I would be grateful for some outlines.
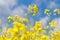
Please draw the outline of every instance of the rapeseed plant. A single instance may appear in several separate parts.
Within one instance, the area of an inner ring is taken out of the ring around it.
[[[56,21],[51,21],[51,22],[49,22],[49,26],[47,25],[44,26],[44,30],[42,24],[40,21],[36,21],[34,25],[30,28],[30,26],[29,26],[30,24],[29,24],[29,19],[28,18],[22,18],[17,15],[14,16],[13,18],[12,16],[8,16],[8,23],[12,23],[13,24],[13,27],[7,29],[6,32],[1,35],[0,35],[0,40],[60,40],[60,30],[57,31],[51,30],[51,29],[48,31],[48,34],[46,34],[46,29],[48,29],[50,25],[50,28],[55,28],[56,27]],[[29,9],[30,13],[33,13],[32,16],[36,16],[37,13],[38,11],[38,8],[37,5],[35,4],[33,6],[29,5],[28,9]],[[50,13],[50,10],[49,9],[46,9],[44,12],[47,16],[50,16],[49,12]],[[58,9],[54,9],[55,14],[57,12],[60,13],[58,10]],[[27,27],[29,27],[29,31],[27,30]],[[0,20],[0,24],[2,24]],[[27,23],[26,25],[25,22]],[[27,14],[26,14],[27,15]],[[29,25],[28,24],[29,24]]]

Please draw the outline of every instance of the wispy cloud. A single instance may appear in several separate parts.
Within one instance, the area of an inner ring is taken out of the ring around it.
[[[18,6],[18,4],[16,8],[13,9],[15,10],[11,10],[10,6],[11,7],[12,7],[17,4],[17,0],[0,0],[0,18],[3,22],[3,24],[5,24],[7,20],[7,16],[10,16],[8,15],[14,16],[16,14],[20,16],[21,17],[23,17],[25,12],[26,9],[27,11],[27,7],[24,5],[22,5]]]
[[[18,0],[0,0],[0,5],[4,5],[2,6],[6,5],[4,6],[9,5],[15,5],[17,1]]]
[[[10,7],[12,7],[17,4],[17,1],[18,0],[0,0],[0,17],[4,16],[3,17],[10,15],[14,15],[17,14],[21,16],[23,16],[25,12],[25,9],[27,9],[27,7],[23,5],[18,6],[18,4],[17,7],[13,10],[12,11]]]
[[[48,18],[47,16],[43,18],[39,21],[42,23],[42,26],[48,25],[47,24],[49,20],[49,16]]]
[[[26,6],[22,5],[20,6],[19,6],[13,10],[11,15],[16,15],[17,14],[21,17],[23,17],[26,12],[25,10],[29,10],[28,9]]]
[[[10,6],[12,6],[13,7],[16,4],[16,1],[15,0],[12,1],[12,0],[0,0],[0,17],[4,16],[3,17],[6,17],[6,16],[11,14]],[[13,6],[12,6],[13,5]]]
[[[47,4],[47,8],[51,8],[49,9],[55,8],[59,8],[59,3],[58,5],[55,1],[51,1]]]
[[[36,4],[38,7],[42,5],[43,3],[47,4],[47,0],[32,0],[31,5],[32,5]]]
[[[57,6],[55,2],[50,2],[48,6],[48,8],[53,8]]]

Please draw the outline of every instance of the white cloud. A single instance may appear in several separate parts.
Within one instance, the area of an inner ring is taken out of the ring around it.
[[[53,8],[56,8],[58,5],[53,1],[54,2],[49,2],[47,6],[47,8],[51,8],[49,9]]]
[[[0,0],[0,5],[5,5],[6,3],[6,1],[4,0]]]
[[[0,5],[6,5],[4,6],[9,5],[15,5],[17,1],[18,0],[0,0]]]
[[[16,5],[17,2],[16,2],[16,0],[0,0],[0,17],[7,17],[7,15],[10,15],[11,14],[12,10],[10,9],[10,7],[13,7],[14,5]],[[13,5],[13,6],[12,5]]]
[[[6,0],[6,3],[7,1],[9,5],[12,6],[17,4],[17,0]]]
[[[56,3],[55,2],[51,2],[48,4],[48,8],[52,8],[56,7]]]
[[[1,16],[5,17],[6,16],[7,17],[9,15],[13,15],[17,14],[21,16],[24,16],[25,10],[26,9],[27,11],[27,7],[23,5],[19,6],[13,10],[10,9],[10,7],[12,7],[17,4],[17,0],[0,0],[0,17],[3,17]]]
[[[7,16],[10,16],[8,15],[15,16],[13,15],[17,14],[21,17],[23,17],[25,12],[25,8],[27,11],[27,7],[24,5],[17,6],[14,10],[11,10],[10,7],[12,7],[17,4],[17,0],[0,0],[0,19],[3,20],[3,24],[5,24],[7,20]]]
[[[36,1],[32,3],[34,4],[34,3],[38,5],[36,6],[40,6],[42,3],[46,3],[46,0],[33,0]]]
[[[48,20],[49,22],[49,17],[48,18],[47,16],[43,18],[39,21],[42,23],[42,27],[43,26],[47,25]]]
[[[22,7],[22,5],[16,8],[12,11],[12,15],[16,15],[17,14],[21,17],[23,17],[25,13],[26,12],[24,11],[29,9],[27,7],[23,5]]]

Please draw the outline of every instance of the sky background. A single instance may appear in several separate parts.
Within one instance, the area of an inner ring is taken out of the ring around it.
[[[25,17],[24,16],[25,13],[29,13],[28,10],[28,5],[32,5],[36,4],[38,7],[38,11],[36,16],[35,17],[31,16],[30,15],[31,19],[31,23],[33,23],[30,25],[34,24],[34,22],[39,20],[40,21],[42,22],[42,26],[48,25],[48,22],[54,20],[57,22],[55,30],[59,30],[60,29],[59,25],[60,27],[60,15],[57,14],[56,16],[52,15],[55,13],[53,11],[55,7],[56,8],[60,9],[60,0],[0,0],[0,18],[3,22],[2,26],[6,24],[7,24],[7,18],[9,15],[13,16],[17,14],[21,17]],[[51,16],[49,18],[45,13],[44,15],[44,11],[46,8],[50,9],[51,13]],[[1,24],[0,26],[1,28]],[[10,26],[11,26],[11,25],[10,24]]]

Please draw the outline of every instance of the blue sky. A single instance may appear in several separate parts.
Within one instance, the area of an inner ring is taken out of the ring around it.
[[[17,14],[21,17],[25,17],[24,16],[25,13],[29,13],[28,10],[28,5],[32,5],[36,4],[38,7],[38,11],[36,16],[34,17],[30,15],[31,20],[33,20],[33,22],[31,21],[33,25],[34,22],[39,20],[40,21],[41,21],[43,26],[46,25],[48,25],[48,22],[52,20],[55,20],[57,23],[58,24],[57,26],[56,30],[58,27],[59,26],[60,26],[60,25],[60,22],[57,21],[60,21],[60,14],[59,16],[58,14],[55,16],[53,15],[54,11],[53,13],[54,8],[59,8],[60,10],[60,0],[0,0],[0,19],[3,20],[3,25],[6,24],[7,24],[7,18],[9,15],[13,16]],[[46,8],[50,9],[51,13],[51,16],[49,18],[45,13],[44,15],[44,11]],[[1,26],[1,25],[0,24],[0,26]]]

